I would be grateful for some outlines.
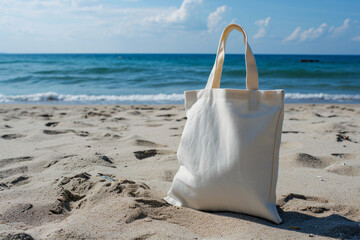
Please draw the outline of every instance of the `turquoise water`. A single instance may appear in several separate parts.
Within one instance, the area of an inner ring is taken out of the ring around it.
[[[104,104],[111,103],[124,104],[183,103],[183,91],[204,88],[215,58],[213,54],[2,54],[0,58],[0,103],[56,103],[63,104],[90,103]],[[256,55],[259,74],[259,83],[260,89],[284,89],[286,103],[305,102],[324,103],[329,102],[352,103],[360,103],[360,56],[294,55]],[[245,64],[243,55],[235,55],[227,54],[225,60],[221,88],[245,88]],[[301,62],[302,59],[318,60],[318,62]]]

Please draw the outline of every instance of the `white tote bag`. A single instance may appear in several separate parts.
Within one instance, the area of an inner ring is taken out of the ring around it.
[[[258,90],[258,74],[255,59],[250,47],[247,42],[247,35],[241,27],[233,23],[226,27],[221,37],[214,66],[209,77],[205,89],[185,92],[185,107],[187,118],[177,154],[180,165],[179,169],[173,180],[172,186],[165,200],[172,205],[187,207],[208,211],[228,211],[248,214],[264,218],[279,224],[281,220],[276,208],[276,186],[278,171],[279,145],[280,146],[284,108],[283,102],[284,90]],[[225,46],[228,34],[235,29],[243,33],[245,45],[246,74],[246,90],[234,89],[219,89],[225,50]]]

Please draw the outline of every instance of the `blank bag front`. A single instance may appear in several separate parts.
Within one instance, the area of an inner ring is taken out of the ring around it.
[[[179,169],[173,180],[172,186],[165,200],[172,205],[194,208],[199,210],[216,211],[229,211],[248,214],[264,218],[279,224],[281,220],[276,208],[276,186],[278,171],[278,163],[283,117],[283,90],[258,90],[258,74],[255,59],[250,47],[247,42],[247,35],[241,27],[234,23],[226,27],[221,37],[215,63],[210,75],[205,89],[185,92],[185,107],[187,119],[177,154],[180,165]],[[246,68],[247,72],[246,81],[246,90],[234,89],[220,89],[220,82],[225,53],[226,40],[230,32],[235,29],[244,34]]]

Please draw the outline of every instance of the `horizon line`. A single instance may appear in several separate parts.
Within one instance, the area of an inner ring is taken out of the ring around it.
[[[31,55],[50,54],[59,55],[64,54],[62,55],[73,54],[83,55],[90,54],[114,54],[114,55],[118,54],[122,54],[126,55],[131,54],[145,54],[156,54],[161,55],[161,54],[165,55],[167,54],[169,55],[174,54],[192,55],[190,54],[199,55],[214,55],[217,53],[135,53],[137,52],[131,53],[116,53],[100,52],[90,53],[92,52],[86,53],[75,53],[77,52],[72,53],[70,52],[60,53],[56,52],[40,53],[33,52],[35,53],[20,53],[22,52],[17,53],[9,52],[11,53],[4,52],[0,52],[0,55],[10,55],[21,54],[25,55],[27,54]],[[326,53],[315,53],[311,54],[307,53],[257,53],[253,55],[325,55],[323,56],[328,55],[337,56],[335,55],[344,56],[360,56],[360,53],[356,54],[352,54]],[[246,53],[226,53],[226,55],[243,55]]]

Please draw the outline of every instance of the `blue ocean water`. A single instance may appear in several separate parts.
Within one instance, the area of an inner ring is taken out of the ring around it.
[[[212,54],[0,54],[0,103],[24,103],[95,104],[106,104],[110,103],[125,104],[183,103],[183,91],[204,88],[216,56]],[[259,73],[259,88],[264,90],[275,89],[285,89],[285,101],[289,103],[325,103],[329,102],[350,103],[360,103],[360,56],[300,55],[255,55]],[[221,84],[221,88],[234,88],[241,89],[245,88],[245,68],[244,55],[238,55],[226,54]],[[318,60],[318,62],[301,62],[302,59]]]

